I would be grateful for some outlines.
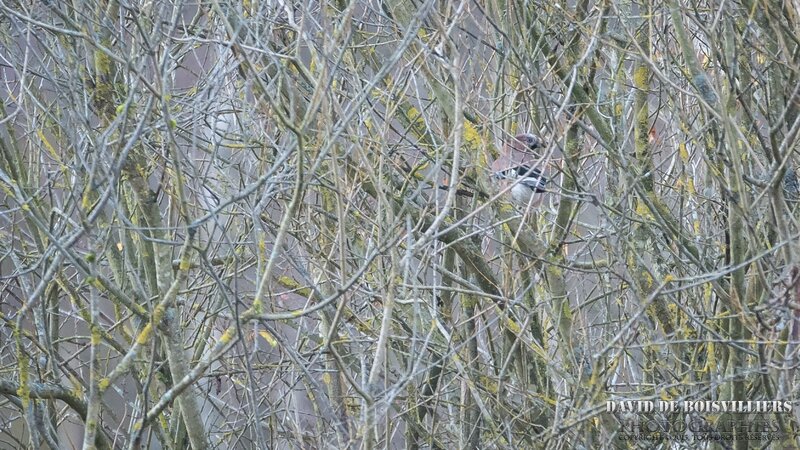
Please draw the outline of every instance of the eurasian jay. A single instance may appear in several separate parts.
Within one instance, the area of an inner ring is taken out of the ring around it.
[[[524,205],[539,206],[543,200],[548,180],[543,174],[540,168],[542,164],[542,158],[536,154],[535,150],[544,147],[542,140],[536,135],[525,133],[516,135],[511,141],[504,144],[500,156],[493,162],[491,167],[493,172],[492,178],[498,181],[498,187],[502,190],[506,190],[511,185],[510,193],[513,200]]]

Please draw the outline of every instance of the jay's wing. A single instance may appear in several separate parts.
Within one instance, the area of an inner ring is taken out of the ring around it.
[[[546,191],[546,187],[548,180],[538,168],[525,165],[518,165],[496,172],[494,176],[501,179],[507,179],[525,186],[537,193],[541,193]]]

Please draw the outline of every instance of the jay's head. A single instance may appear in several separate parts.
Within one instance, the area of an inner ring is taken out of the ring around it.
[[[541,138],[533,134],[527,133],[522,133],[517,135],[516,135],[511,145],[515,150],[525,152],[529,152],[544,147],[543,142]]]
[[[540,156],[538,151],[545,147],[543,140],[539,136],[529,133],[521,133],[516,135],[513,139],[508,139],[502,147],[501,158],[506,159],[510,162],[521,164],[527,164],[534,160],[538,160]]]

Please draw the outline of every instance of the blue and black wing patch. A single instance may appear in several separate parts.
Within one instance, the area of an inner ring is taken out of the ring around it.
[[[541,193],[546,191],[546,187],[548,180],[539,169],[530,167],[525,165],[518,165],[495,173],[494,176],[501,179],[508,179],[513,181],[520,180],[519,184],[529,187],[532,190],[537,193]]]

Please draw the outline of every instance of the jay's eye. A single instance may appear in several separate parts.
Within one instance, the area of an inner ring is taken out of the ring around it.
[[[537,138],[530,135],[526,137],[526,143],[529,148],[532,149],[538,148],[539,144],[539,142]]]

